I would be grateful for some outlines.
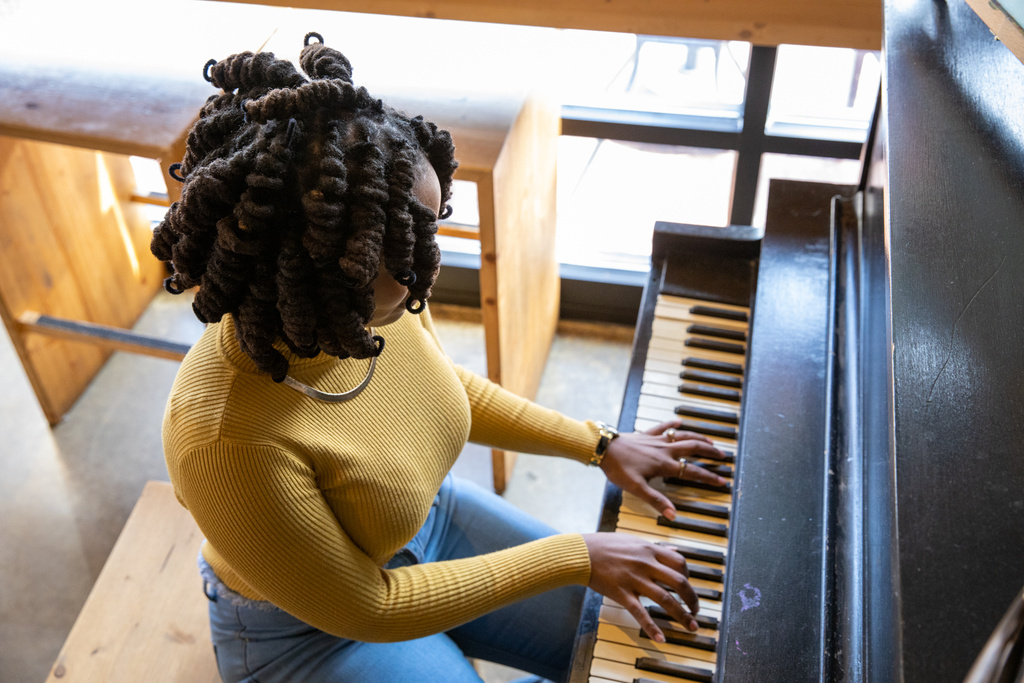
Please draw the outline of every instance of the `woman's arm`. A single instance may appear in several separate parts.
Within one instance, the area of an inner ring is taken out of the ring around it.
[[[406,640],[447,630],[510,603],[562,585],[586,584],[590,579],[590,562],[586,544],[579,534],[554,536],[479,557],[385,570],[377,566],[347,535],[316,486],[315,473],[300,460],[269,446],[217,446],[194,450],[181,459],[176,484],[181,499],[191,511],[204,535],[242,581],[264,598],[312,626],[341,637],[374,642]]]

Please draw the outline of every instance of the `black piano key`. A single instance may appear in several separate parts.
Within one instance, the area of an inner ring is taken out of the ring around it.
[[[722,591],[720,590],[701,587],[692,587],[697,597],[710,600],[722,600]]]
[[[652,669],[642,669],[639,667],[634,667],[641,670],[645,670],[672,676],[687,680],[697,681],[701,683],[713,683],[713,672],[695,667],[678,664],[671,664],[671,666],[676,667],[671,674],[664,671],[656,671]],[[644,677],[638,677],[633,679],[632,683],[660,683],[660,681]],[[649,658],[655,661],[662,661],[653,658]]]
[[[684,383],[677,388],[680,393],[699,396],[704,396],[738,403],[740,400],[740,392],[736,390],[723,388],[700,384]]]
[[[713,683],[713,671],[706,669],[672,662],[652,657],[640,657],[635,660],[634,668],[640,670],[702,683]],[[659,683],[651,679],[640,677],[634,679],[633,683]]]
[[[673,663],[650,657],[637,658],[634,668],[644,671],[666,675],[701,683],[713,683],[713,671],[696,667]],[[652,679],[644,677],[638,677],[633,679],[632,683],[661,683]],[[651,665],[639,666],[642,660],[651,660]],[[654,668],[656,662],[660,668]]]
[[[682,366],[732,373],[741,375],[745,373],[742,365],[720,361],[694,357],[687,357],[682,360]]]
[[[726,465],[721,465],[717,464],[693,461],[692,464],[696,465],[706,470],[727,478],[734,478],[734,472],[732,468]]]
[[[731,463],[735,463],[735,453],[731,451],[720,450],[722,457],[717,459],[723,462]]]
[[[672,644],[686,646],[713,652],[717,649],[717,640],[707,636],[697,635],[686,632],[669,629],[662,629],[666,642]],[[651,639],[642,629],[639,633],[641,638]]]
[[[689,574],[691,578],[701,579],[711,581],[724,582],[724,573],[721,569],[710,567],[706,567],[699,565],[688,565]]]
[[[671,520],[663,516],[658,515],[657,525],[670,528],[690,531],[723,537],[727,537],[728,531],[727,525],[701,520],[690,519],[684,517]]]
[[[700,614],[692,616],[697,622],[699,627],[714,630],[718,630],[718,621],[716,617]],[[658,605],[651,605],[647,607],[647,611],[652,618],[670,621],[674,623],[678,623],[668,612]]]
[[[746,348],[744,344],[692,337],[685,340],[684,345],[689,347],[715,351],[732,354],[741,355],[745,354]]]
[[[739,311],[703,305],[693,305],[690,310],[691,315],[700,315],[738,321],[747,322],[749,321],[748,313],[744,311]]]
[[[747,341],[747,335],[745,331],[698,324],[692,324],[687,327],[687,333],[698,335],[707,336],[745,342]]]
[[[674,412],[679,415],[719,421],[734,424],[738,424],[738,413],[731,411],[716,410],[712,409],[685,405],[675,407]]]
[[[690,431],[711,436],[733,439],[737,439],[737,429],[734,427],[705,422],[696,422],[683,420],[677,427],[678,430],[683,430]]]
[[[730,512],[729,507],[710,503],[682,500],[672,500],[677,511],[684,512],[688,512],[721,518],[728,519]]]
[[[662,541],[658,541],[657,545],[671,549],[681,554],[684,558],[692,560],[701,561],[720,565],[724,565],[725,559],[724,553],[696,548],[674,542]]]
[[[695,488],[723,493],[732,493],[732,488],[731,484],[726,484],[721,486],[699,482],[681,479],[676,477],[668,477],[663,480],[667,484],[675,486]]]
[[[681,379],[729,387],[742,388],[743,383],[741,378],[736,376],[720,373],[701,370],[692,370],[684,369],[680,374]]]

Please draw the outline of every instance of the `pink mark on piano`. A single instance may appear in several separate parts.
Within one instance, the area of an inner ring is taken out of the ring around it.
[[[761,591],[757,588],[748,583],[746,583],[743,590],[739,591],[738,595],[741,599],[742,605],[741,611],[756,607],[760,605],[761,595]],[[747,591],[752,592],[748,595]]]
[[[747,655],[747,653],[741,649],[739,645],[738,640],[735,641],[736,649],[742,653],[742,654]]]

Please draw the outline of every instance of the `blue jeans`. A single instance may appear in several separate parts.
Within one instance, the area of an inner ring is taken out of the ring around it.
[[[413,683],[481,683],[466,657],[485,659],[556,681],[566,679],[584,588],[569,585],[502,608],[444,633],[399,643],[365,643],[332,636],[308,625],[267,602],[248,600],[222,585],[204,561],[200,560],[209,607],[212,638],[221,676],[228,683],[320,682]],[[390,568],[480,555],[556,533],[494,494],[470,483],[450,476],[445,479],[421,530],[386,566]]]

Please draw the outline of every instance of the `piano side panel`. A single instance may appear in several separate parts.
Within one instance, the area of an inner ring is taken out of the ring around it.
[[[888,189],[886,201],[891,259],[895,392],[897,504],[902,608],[904,681],[960,680],[1024,582],[1024,190],[1024,65],[1004,47],[965,3],[886,1],[885,70],[888,128]]]
[[[823,678],[823,546],[825,493],[826,375],[826,333],[829,311],[829,206],[832,195],[853,193],[850,187],[788,181],[772,181],[769,197],[768,224],[762,245],[741,432],[733,527],[736,531],[728,564],[724,626],[719,661],[726,681],[766,680],[817,681]]]

